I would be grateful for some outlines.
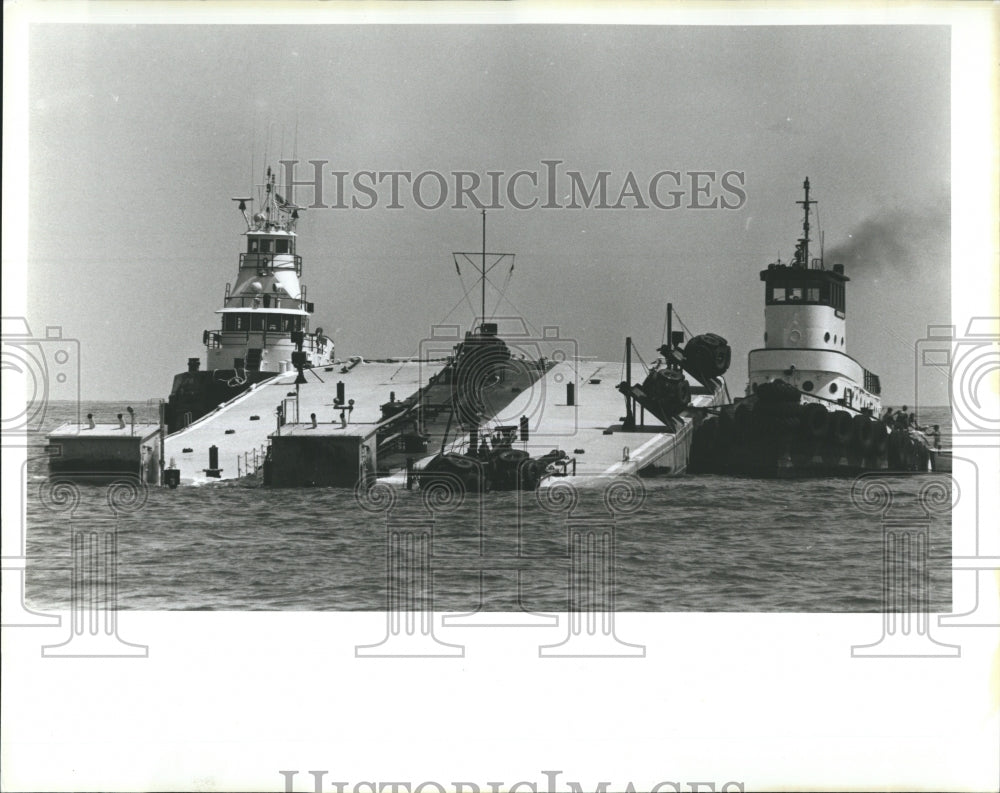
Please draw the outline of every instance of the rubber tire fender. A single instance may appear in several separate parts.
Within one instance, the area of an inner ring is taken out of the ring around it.
[[[807,436],[817,439],[822,439],[827,435],[830,423],[830,414],[824,406],[818,403],[810,403],[803,406],[802,421],[802,427]]]
[[[852,418],[853,432],[852,442],[856,449],[865,453],[873,447],[874,435],[874,421],[863,415],[856,415]]]
[[[854,431],[852,418],[851,414],[846,411],[839,410],[833,413],[830,425],[830,431],[832,439],[841,444],[846,444],[850,442]]]

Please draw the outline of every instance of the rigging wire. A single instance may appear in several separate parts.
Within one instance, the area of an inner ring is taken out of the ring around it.
[[[678,313],[675,308],[673,313],[675,318],[680,326],[684,329],[687,334],[689,338],[693,336],[693,334],[683,321]]]
[[[494,306],[491,313],[491,317],[495,317],[498,308],[501,300],[506,292],[512,279],[514,267],[514,262],[512,261],[504,281],[499,291],[500,293]]]
[[[464,291],[463,298],[468,304],[472,315],[475,316],[475,309],[469,297],[471,290],[477,285],[474,283],[466,289],[463,277],[458,262],[457,256],[453,253],[453,259]],[[460,298],[459,305],[461,302]]]
[[[646,373],[648,374],[649,368],[639,352],[638,348],[633,341],[632,344],[632,348],[635,354]]]

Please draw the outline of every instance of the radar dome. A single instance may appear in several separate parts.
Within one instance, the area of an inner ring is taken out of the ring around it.
[[[261,213],[256,213],[253,217],[254,221],[258,223],[263,223],[266,219],[265,214]]]
[[[263,288],[262,283],[258,281],[251,282],[251,289],[256,292],[262,292]]]

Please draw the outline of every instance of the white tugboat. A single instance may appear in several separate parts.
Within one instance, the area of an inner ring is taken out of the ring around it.
[[[201,371],[201,358],[189,358],[187,372],[175,376],[167,410],[168,430],[174,433],[251,387],[280,373],[290,371],[300,362],[307,368],[326,366],[333,363],[334,344],[320,329],[310,331],[310,319],[315,307],[307,299],[307,288],[300,283],[302,260],[296,250],[296,226],[301,209],[283,198],[276,190],[275,176],[268,167],[264,186],[259,186],[256,200],[261,208],[251,216],[247,210],[255,198],[235,198],[246,223],[245,250],[239,255],[239,267],[235,284],[227,284],[222,308],[215,312],[221,315],[220,328],[203,331],[203,341],[206,347],[206,369]]]
[[[693,467],[702,471],[769,476],[850,474],[865,470],[927,470],[926,438],[906,425],[881,420],[880,378],[846,353],[846,277],[842,263],[827,268],[823,256],[810,256],[810,213],[815,201],[809,198],[810,182],[804,181],[803,228],[791,263],[773,262],[759,274],[765,285],[765,347],[749,352],[747,396],[702,425],[696,438]]]

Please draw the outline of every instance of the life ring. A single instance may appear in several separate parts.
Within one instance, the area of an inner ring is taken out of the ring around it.
[[[852,418],[853,430],[853,436],[852,440],[855,447],[860,451],[865,452],[871,449],[873,445],[874,435],[874,421],[863,415],[857,415]]]

